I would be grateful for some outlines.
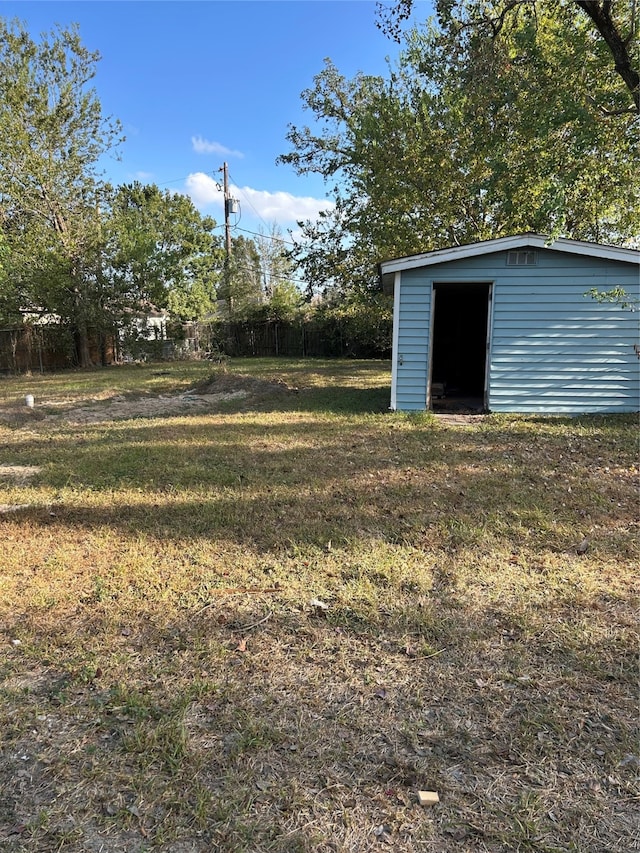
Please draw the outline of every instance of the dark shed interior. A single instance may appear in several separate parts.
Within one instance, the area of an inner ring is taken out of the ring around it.
[[[482,403],[484,396],[487,353],[487,326],[490,285],[486,283],[435,283],[432,370],[432,402],[443,395],[444,399],[463,398],[472,398]]]

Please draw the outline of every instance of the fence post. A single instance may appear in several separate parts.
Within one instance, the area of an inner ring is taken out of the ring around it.
[[[42,351],[42,332],[40,329],[37,335],[38,353],[40,372],[42,375],[44,372],[43,368]]]
[[[17,349],[18,341],[17,334],[14,330],[11,333],[11,342],[12,360],[13,370],[14,374],[19,372],[17,365]]]

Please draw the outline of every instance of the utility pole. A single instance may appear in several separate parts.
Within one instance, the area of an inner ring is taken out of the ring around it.
[[[218,171],[223,171],[223,191],[224,207],[225,229],[225,256],[223,272],[224,291],[227,304],[228,318],[231,323],[233,316],[233,301],[231,291],[231,273],[230,269],[231,247],[230,204],[229,184],[228,175],[228,166],[225,161],[222,168]]]
[[[226,262],[228,266],[231,254],[231,235],[230,216],[232,201],[229,191],[228,172],[228,166],[225,161],[222,168],[223,174],[224,213],[225,215],[225,240]]]
[[[233,300],[231,292],[231,274],[230,263],[232,250],[230,217],[232,213],[237,215],[239,207],[238,201],[230,195],[229,187],[228,166],[225,161],[222,168],[218,171],[223,171],[223,186],[225,225],[225,250],[224,279],[226,295],[228,302],[229,320],[231,320],[233,315]]]

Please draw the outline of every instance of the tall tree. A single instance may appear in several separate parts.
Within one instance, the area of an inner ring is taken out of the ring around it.
[[[337,205],[333,213],[303,227],[307,239],[298,256],[308,275],[336,276],[347,283],[372,281],[378,259],[529,230],[599,241],[622,242],[638,234],[640,185],[638,125],[633,114],[620,108],[618,84],[604,67],[603,46],[593,40],[586,16],[569,13],[564,3],[550,3],[542,7],[523,2],[503,23],[499,38],[489,38],[475,25],[454,33],[431,26],[411,30],[397,65],[386,78],[358,75],[348,82],[329,61],[302,98],[317,121],[315,127],[290,128],[291,151],[281,158],[301,172],[319,172],[332,185]],[[566,50],[568,32],[572,49]]]
[[[19,22],[9,23],[0,18],[0,219],[8,249],[9,274],[4,283],[12,290],[14,303],[21,302],[46,312],[56,313],[72,327],[79,364],[90,364],[88,333],[96,312],[97,270],[101,232],[99,208],[104,196],[98,166],[99,158],[117,143],[121,131],[117,122],[104,117],[95,91],[89,87],[100,55],[83,47],[77,28],[58,28],[36,42]]]
[[[202,216],[187,196],[159,190],[156,185],[145,185],[135,182],[119,187],[114,191],[105,225],[105,262],[112,285],[113,304],[121,311],[125,307],[142,309],[145,304],[151,303],[160,308],[167,308],[181,320],[198,320],[211,311],[214,305],[222,267],[221,239],[212,233],[216,223],[212,218]]]
[[[255,307],[263,302],[264,298],[262,287],[261,261],[259,252],[253,240],[240,235],[233,238],[231,255],[226,265],[223,281],[218,290],[218,297],[223,303],[227,319],[234,320],[243,320]]]
[[[435,4],[439,22],[450,38],[464,39],[469,30],[475,29],[492,39],[499,38],[503,30],[508,29],[512,20],[520,14],[531,15],[535,18],[550,11],[570,24],[558,33],[567,57],[573,52],[572,20],[581,13],[588,18],[593,32],[601,42],[599,53],[604,48],[608,55],[600,69],[604,73],[606,66],[618,76],[632,102],[625,107],[619,108],[623,112],[632,111],[640,114],[640,57],[638,53],[637,33],[640,13],[635,0],[571,0],[490,0],[486,3],[474,0],[436,0]],[[415,0],[397,0],[390,4],[377,2],[378,25],[387,35],[399,42],[401,38],[403,25],[409,19],[416,6]]]
[[[264,297],[269,300],[273,297],[275,289],[280,285],[290,280],[293,276],[293,268],[288,249],[290,242],[286,240],[282,231],[278,224],[274,222],[266,229],[261,228],[254,241],[260,258],[262,285]]]

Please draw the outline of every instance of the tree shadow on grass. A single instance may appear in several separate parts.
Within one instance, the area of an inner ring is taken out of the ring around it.
[[[290,400],[288,408],[311,412],[326,412],[347,415],[355,415],[371,413],[381,413],[389,411],[390,391],[390,386],[385,385],[371,388],[354,389],[353,387],[336,385],[329,387],[308,388],[301,390],[295,401]]]
[[[17,458],[44,467],[33,484],[63,491],[54,501],[55,516],[49,516],[50,505],[22,509],[20,517],[33,523],[94,530],[111,528],[172,542],[217,538],[255,549],[324,548],[327,542],[379,541],[424,549],[478,547],[526,548],[529,552],[573,550],[590,527],[610,528],[632,522],[637,497],[631,473],[635,459],[628,437],[633,418],[578,421],[578,429],[558,431],[554,425],[532,429],[522,420],[506,423],[489,418],[468,428],[445,427],[427,419],[398,416],[365,418],[317,418],[299,408],[281,419],[228,415],[212,418],[111,423],[107,430],[96,424],[55,436],[29,434],[12,448]],[[598,547],[604,557],[624,557],[632,545],[621,535],[600,535]],[[360,404],[368,407],[380,388],[355,391]],[[327,389],[320,389],[313,405],[327,404]]]
[[[519,846],[521,825],[514,792],[536,790],[544,806],[537,831],[552,834],[556,843],[588,845],[596,831],[608,850],[632,837],[624,818],[631,808],[623,785],[632,783],[633,765],[620,768],[621,759],[632,750],[634,717],[628,697],[635,664],[612,641],[551,645],[544,631],[504,632],[510,616],[445,609],[448,622],[441,625],[443,602],[433,602],[433,622],[425,633],[417,623],[408,628],[395,611],[354,628],[345,612],[319,614],[307,605],[295,609],[273,597],[223,598],[207,607],[165,617],[145,610],[113,617],[117,607],[84,602],[44,652],[48,659],[59,640],[57,660],[36,663],[38,641],[26,644],[33,661],[21,657],[22,669],[2,684],[4,695],[27,713],[7,730],[6,794],[11,808],[30,806],[39,791],[39,807],[52,810],[45,831],[54,831],[58,807],[71,808],[73,783],[85,779],[90,754],[92,781],[73,808],[78,823],[86,824],[108,804],[143,804],[145,834],[161,831],[167,812],[173,809],[178,839],[193,831],[192,797],[196,779],[208,813],[201,839],[215,849],[258,850],[261,838],[284,836],[285,843],[268,849],[289,851],[293,831],[306,838],[310,827],[320,840],[346,847],[358,836],[363,851],[378,843],[369,827],[388,824],[388,837],[407,852],[435,826],[442,838],[474,830],[481,810],[484,839]],[[427,824],[416,816],[415,797],[419,789],[439,790],[442,802]],[[441,643],[439,654],[416,654],[407,643],[407,634]],[[129,826],[125,808],[109,811],[109,828],[116,833]],[[29,631],[29,613],[16,614],[15,631]],[[514,803],[514,825],[505,824],[504,802]],[[607,778],[605,792],[582,781]],[[32,785],[20,788],[20,772],[30,771]],[[61,771],[69,784],[62,788],[52,783]],[[407,607],[406,595],[397,602],[398,611]],[[346,809],[354,821],[342,821]]]

